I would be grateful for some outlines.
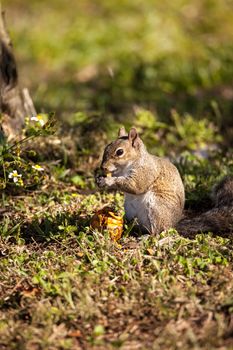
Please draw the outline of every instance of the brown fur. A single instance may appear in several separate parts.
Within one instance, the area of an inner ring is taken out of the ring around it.
[[[184,205],[184,191],[183,184],[178,171],[176,167],[168,160],[151,155],[147,151],[135,128],[132,128],[127,135],[124,127],[119,130],[118,139],[106,146],[103,156],[101,167],[105,173],[111,172],[113,176],[109,178],[99,177],[96,179],[98,186],[121,191],[125,193],[125,199],[126,217],[131,216],[126,213],[132,201],[132,209],[135,201],[137,205],[142,206],[142,214],[147,220],[146,228],[141,225],[141,230],[155,234],[175,226],[179,233],[189,237],[198,232],[223,232],[227,230],[233,230],[233,177],[226,177],[214,187],[212,195],[215,207],[197,217],[190,219],[187,218],[181,219]],[[144,202],[144,196],[148,194],[153,201]],[[120,149],[124,151],[123,155],[119,156],[115,153]]]
[[[142,207],[143,215],[147,217],[148,224],[140,229],[146,230],[153,234],[156,234],[173,226],[181,219],[184,203],[184,188],[178,171],[174,165],[168,160],[154,156],[148,153],[142,141],[138,135],[136,129],[132,128],[127,136],[120,128],[119,134],[119,138],[106,146],[103,157],[101,168],[106,172],[112,172],[113,177],[109,178],[101,177],[97,178],[97,183],[100,187],[104,187],[121,191],[126,194],[126,218],[130,199],[134,201],[140,200],[141,196],[148,194],[149,202],[147,203],[142,202]],[[125,153],[119,157],[115,153],[121,148]],[[140,217],[136,217],[139,221],[140,225]]]
[[[199,232],[205,232],[222,233],[228,231],[233,231],[233,176],[226,176],[214,187],[212,195],[213,200],[214,204],[215,204],[213,208],[200,215],[197,217],[190,219],[183,219],[177,224],[176,228],[180,234],[184,235],[189,237]]]

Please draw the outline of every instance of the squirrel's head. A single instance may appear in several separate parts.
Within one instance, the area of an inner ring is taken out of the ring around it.
[[[145,147],[137,132],[136,128],[131,128],[128,135],[124,127],[120,127],[118,134],[118,138],[114,141],[107,145],[104,151],[103,157],[101,165],[101,169],[106,173],[118,173],[128,166],[137,159],[140,158],[141,152]]]

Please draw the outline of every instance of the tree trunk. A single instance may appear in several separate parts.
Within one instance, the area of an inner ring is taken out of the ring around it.
[[[5,26],[4,14],[0,6],[0,102],[1,124],[1,132],[5,137],[9,139],[13,138],[21,133],[24,122],[26,116],[30,117],[36,114],[34,106],[27,89],[20,90],[18,83],[18,76],[16,63],[12,48],[11,42]]]

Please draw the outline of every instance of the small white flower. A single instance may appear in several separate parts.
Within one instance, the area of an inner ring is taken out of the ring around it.
[[[45,121],[43,120],[43,116],[39,114],[37,116],[33,116],[31,119],[31,121],[36,121],[37,122],[42,126],[46,125],[45,124]]]
[[[44,168],[37,164],[35,165],[33,165],[32,168],[38,171],[44,171]]]
[[[13,182],[16,182],[14,183],[18,182],[19,178],[23,177],[22,176],[21,174],[18,174],[17,170],[13,170],[10,174],[9,172],[8,178],[11,179],[13,179]]]

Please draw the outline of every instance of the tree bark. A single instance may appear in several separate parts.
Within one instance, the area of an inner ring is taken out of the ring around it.
[[[34,105],[27,89],[20,90],[18,82],[18,75],[15,57],[14,56],[11,41],[5,25],[4,13],[0,4],[0,102],[1,124],[1,131],[6,138],[11,139],[20,134],[24,125],[25,117],[30,117],[36,114],[36,111]]]

